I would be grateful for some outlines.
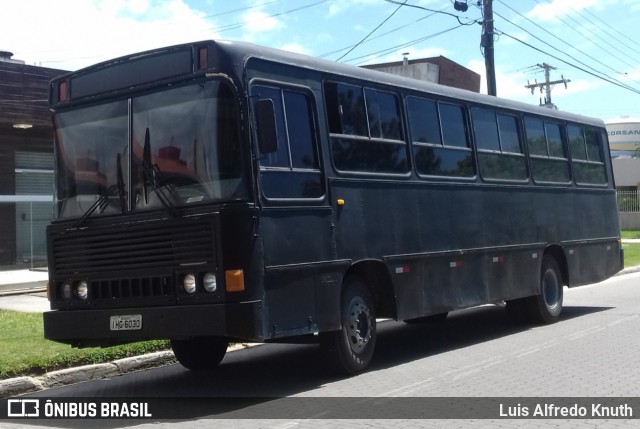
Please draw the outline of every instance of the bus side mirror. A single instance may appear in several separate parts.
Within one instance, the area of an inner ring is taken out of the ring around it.
[[[259,149],[262,154],[265,154],[277,152],[278,146],[278,142],[276,124],[274,104],[271,99],[263,99],[257,101],[257,111],[258,143]]]

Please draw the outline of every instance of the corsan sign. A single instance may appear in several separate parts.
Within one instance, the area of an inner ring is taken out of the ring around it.
[[[616,151],[630,151],[637,150],[640,145],[640,120],[635,121],[612,123],[606,124],[607,132],[611,150]]]
[[[617,130],[615,131],[608,131],[608,135],[610,136],[623,135],[640,135],[640,130]]]

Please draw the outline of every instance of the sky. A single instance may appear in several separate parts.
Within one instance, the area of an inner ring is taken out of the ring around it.
[[[0,26],[0,50],[13,52],[13,58],[31,65],[67,70],[76,70],[111,58],[160,47],[209,39],[240,40],[356,65],[400,61],[406,52],[411,60],[442,55],[480,74],[481,92],[487,93],[483,50],[480,46],[482,11],[476,0],[458,1],[468,5],[467,12],[456,11],[453,0],[67,0],[4,0],[2,8],[2,22]],[[545,81],[542,64],[551,64],[550,80],[571,80],[552,87],[552,101],[559,109],[602,119],[640,118],[640,0],[493,0],[495,34],[494,39],[497,96],[537,105],[545,94],[525,88],[526,84]]]

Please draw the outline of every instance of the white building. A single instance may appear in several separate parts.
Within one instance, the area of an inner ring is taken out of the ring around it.
[[[623,117],[616,119],[605,121],[610,143],[611,151],[613,157],[626,155],[630,155],[635,151],[640,150],[640,118]]]

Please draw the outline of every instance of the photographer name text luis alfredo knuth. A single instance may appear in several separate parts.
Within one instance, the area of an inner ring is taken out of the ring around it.
[[[564,417],[569,418],[634,418],[633,408],[629,404],[610,405],[606,405],[599,403],[594,403],[586,406],[584,405],[575,404],[568,406],[561,406],[550,403],[537,403],[534,407],[520,404],[514,405],[506,405],[501,403],[499,406],[499,416],[512,418],[517,417],[560,418]]]

